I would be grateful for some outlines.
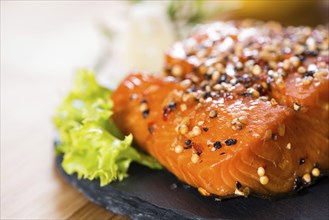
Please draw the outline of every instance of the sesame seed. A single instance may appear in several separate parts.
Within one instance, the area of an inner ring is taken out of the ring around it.
[[[208,67],[205,66],[201,66],[199,69],[201,74],[206,74],[208,70]]]
[[[220,98],[217,100],[218,104],[224,104],[224,98]]]
[[[293,57],[289,57],[291,58],[289,59],[291,63],[294,67],[297,67],[299,65],[300,61],[298,57],[294,56],[291,56]]]
[[[306,68],[302,66],[300,66],[297,71],[298,71],[298,73],[302,74],[306,72]]]
[[[142,112],[148,109],[148,105],[147,104],[143,102],[140,106],[140,111]]]
[[[192,93],[185,93],[184,95],[183,93],[182,100],[184,102],[186,102],[190,100],[194,99],[194,97]]]
[[[302,178],[306,183],[310,183],[311,181],[311,175],[309,173],[305,173],[307,174],[304,174]]]
[[[215,69],[220,72],[220,73],[224,71],[224,67],[223,64],[219,63],[216,63],[215,65]]]
[[[280,124],[278,128],[278,135],[280,136],[284,136],[285,134],[285,124]]]
[[[172,75],[178,77],[179,77],[183,75],[183,68],[179,65],[174,65],[171,71]]]
[[[181,145],[177,145],[175,148],[175,152],[178,153],[184,152],[183,151],[183,147]]]
[[[268,184],[269,180],[270,179],[266,176],[261,176],[260,179],[259,178],[261,184],[264,185]]]
[[[314,64],[310,64],[309,66],[308,64],[307,71],[310,72],[314,72],[312,73],[317,72],[318,69],[316,65]]]
[[[204,123],[204,121],[200,121],[196,124],[198,124],[198,126],[202,126]]]
[[[180,110],[184,112],[185,111],[187,110],[187,105],[185,104],[181,104],[180,106]]]
[[[248,124],[248,120],[247,116],[243,115],[244,116],[240,116],[237,120],[241,123],[244,124]]]
[[[283,61],[283,66],[282,64],[283,69],[288,70],[290,66],[290,61],[287,59]]]
[[[272,137],[272,131],[270,130],[266,130],[264,136],[264,140],[270,140]]]
[[[192,163],[196,164],[199,160],[199,155],[197,154],[192,154],[192,155],[191,159]]]
[[[206,196],[210,196],[210,193],[201,187],[198,187],[198,191],[201,195]]]
[[[268,89],[268,84],[266,82],[262,82],[261,85],[264,89]]]
[[[235,189],[235,195],[242,196],[246,195],[241,191],[237,189]]]
[[[275,83],[281,91],[282,90],[285,88],[285,84],[283,80],[280,78],[276,80]]]
[[[213,89],[216,91],[218,91],[222,89],[224,87],[220,84],[217,84],[213,86]]]
[[[196,136],[200,135],[201,134],[201,130],[200,127],[196,126],[194,126],[192,130],[193,135]]]
[[[309,76],[302,78],[302,84],[306,86],[311,84],[313,80],[313,77],[312,76]]]
[[[259,167],[257,171],[258,175],[261,177],[265,175],[265,169],[263,167]]]
[[[236,65],[236,69],[238,70],[242,70],[243,66],[243,63],[239,62],[237,62]]]
[[[218,71],[215,71],[212,75],[212,79],[213,81],[217,81],[219,79],[220,75]]]
[[[293,108],[295,111],[299,111],[301,108],[301,107],[298,103],[294,102],[293,104]]]
[[[249,187],[245,187],[242,189],[235,189],[235,195],[247,197],[250,193],[250,188]]]
[[[329,73],[328,69],[321,69],[315,73],[313,74],[315,75],[313,75],[316,80],[321,81],[326,80],[327,77]]]
[[[197,83],[199,82],[200,78],[195,75],[194,74],[191,78],[192,82]]]
[[[250,94],[256,98],[258,98],[260,95],[260,93],[256,90],[253,88],[248,88],[247,91],[248,94]]]
[[[324,61],[321,62],[318,64],[320,68],[326,68],[327,65],[326,62],[322,62]]]
[[[312,175],[316,177],[320,176],[320,170],[317,168],[313,168],[311,174],[312,172]]]
[[[188,131],[188,127],[187,126],[183,124],[184,125],[179,126],[179,133],[183,135],[187,133]]]
[[[239,118],[233,118],[232,122],[230,123],[233,125],[237,124],[239,122],[238,119]]]
[[[181,86],[186,89],[191,86],[192,82],[190,81],[192,80],[186,79],[184,80],[180,83]]]
[[[270,101],[272,106],[276,106],[278,103],[277,102],[273,97]]]
[[[218,117],[217,116],[217,111],[213,110],[209,112],[209,117],[212,118]]]
[[[213,100],[211,97],[208,97],[205,101],[209,103],[210,102]]]
[[[291,143],[288,143],[286,147],[289,151],[291,148]]]
[[[138,95],[136,94],[132,94],[130,97],[131,100],[134,100],[138,98]]]
[[[260,75],[262,70],[260,66],[258,65],[256,65],[254,66],[252,71],[254,75]]]
[[[208,127],[204,127],[203,129],[206,133],[209,129]]]

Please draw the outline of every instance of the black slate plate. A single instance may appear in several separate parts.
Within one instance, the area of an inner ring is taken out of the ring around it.
[[[315,185],[301,191],[297,195],[279,199],[272,200],[252,197],[246,198],[242,197],[220,201],[215,201],[214,197],[202,197],[195,189],[183,184],[167,171],[156,171],[134,164],[130,168],[130,177],[121,182],[116,182],[104,187],[100,187],[98,181],[78,180],[76,175],[67,175],[63,170],[61,166],[62,156],[56,156],[56,166],[67,181],[73,185],[91,201],[98,204],[115,213],[128,216],[134,219],[223,219],[239,219],[243,218],[252,219],[298,219],[302,218],[317,219],[329,219],[329,177],[321,178]]]

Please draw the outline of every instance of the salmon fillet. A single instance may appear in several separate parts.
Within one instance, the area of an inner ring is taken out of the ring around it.
[[[197,188],[202,195],[214,194],[221,197],[238,196],[246,196],[250,193],[263,196],[277,196],[298,190],[309,185],[329,170],[328,75],[328,32],[323,28],[311,29],[307,27],[295,27],[283,28],[275,23],[266,24],[242,22],[240,23],[219,23],[203,26],[186,40],[175,45],[166,55],[166,76],[156,76],[144,73],[134,72],[124,80],[113,94],[114,108],[114,120],[125,134],[133,133],[136,144],[153,156],[171,172],[181,180]]]

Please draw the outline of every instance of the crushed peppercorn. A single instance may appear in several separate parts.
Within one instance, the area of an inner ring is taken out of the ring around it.
[[[143,118],[147,118],[149,115],[150,111],[151,110],[147,109],[142,112]]]
[[[301,165],[305,163],[305,159],[304,158],[300,158],[299,163],[299,165]]]
[[[237,141],[236,139],[230,139],[232,138],[225,140],[225,144],[228,146],[234,145],[238,142]]]
[[[216,141],[213,145],[215,149],[219,149],[223,146],[222,145],[220,141]]]

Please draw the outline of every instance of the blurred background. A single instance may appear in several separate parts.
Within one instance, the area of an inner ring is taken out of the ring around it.
[[[186,1],[154,1],[133,0],[129,1],[1,1],[1,73],[15,71],[27,74],[71,74],[76,68],[85,67],[93,68],[101,75],[110,75],[114,85],[127,72],[133,69],[140,69],[161,72],[163,53],[174,41],[184,37],[195,24],[221,20],[252,18],[264,20],[275,20],[287,25],[313,25],[324,24],[328,22],[328,1],[311,0],[305,1],[249,1],[245,0],[219,1],[210,0]]]
[[[163,53],[174,41],[184,38],[194,25],[213,21],[252,18],[263,20],[275,20],[287,25],[311,25],[328,24],[329,1],[312,0],[306,1],[249,1],[245,0],[231,1],[200,0],[196,1],[144,1],[140,0],[122,1],[7,1],[1,0],[1,152],[1,219],[76,218],[83,216],[91,218],[108,217],[109,213],[91,204],[59,177],[53,166],[54,156],[52,145],[54,130],[51,120],[55,108],[71,86],[73,74],[77,68],[90,68],[94,70],[102,83],[112,88],[131,70],[138,69],[161,73]],[[89,214],[82,210],[90,210]]]

